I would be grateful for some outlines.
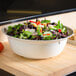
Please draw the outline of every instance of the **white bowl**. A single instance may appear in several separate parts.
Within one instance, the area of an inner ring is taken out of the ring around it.
[[[71,34],[65,38],[64,38],[53,40],[27,40],[16,38],[13,37],[8,35],[4,32],[4,27],[2,30],[8,37],[9,42],[11,47],[13,51],[14,52],[19,55],[22,56],[29,58],[36,59],[43,59],[56,56],[60,54],[63,50],[65,45],[66,45],[67,39],[69,37],[73,34],[73,33],[72,29],[71,29],[67,27],[67,28],[70,33]]]

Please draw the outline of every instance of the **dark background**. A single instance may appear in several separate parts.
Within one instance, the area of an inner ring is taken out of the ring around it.
[[[28,14],[20,13],[14,13],[10,14],[12,13],[7,13],[7,10],[24,10],[24,11],[28,10],[37,11],[41,11],[43,13],[53,12],[62,10],[76,8],[76,0],[0,0],[0,21],[2,21],[12,19],[18,18],[26,16],[36,15],[31,13],[30,14],[26,13]]]

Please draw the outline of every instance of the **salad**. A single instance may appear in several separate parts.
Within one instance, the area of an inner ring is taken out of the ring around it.
[[[39,21],[41,20],[36,19],[36,21],[28,20],[29,21],[22,23],[24,24],[18,24],[13,26],[9,26],[7,30],[7,34],[16,38],[24,39],[35,40],[53,40],[67,37],[69,34],[67,28],[64,26],[63,25],[59,20],[57,23],[53,22],[49,21],[51,20],[46,20],[46,19]]]

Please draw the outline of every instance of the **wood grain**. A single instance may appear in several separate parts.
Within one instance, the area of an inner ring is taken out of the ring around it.
[[[11,73],[16,75],[17,76],[62,76],[67,74],[76,70],[76,46],[73,46],[69,44],[66,44],[66,45],[62,53],[59,55],[55,57],[47,59],[41,60],[36,60],[28,59],[17,55],[11,50],[13,49],[11,49],[6,36],[1,32],[1,28],[6,26],[6,25],[4,26],[0,26],[0,41],[3,42],[4,47],[5,47],[2,53],[0,53],[0,68],[1,68]],[[70,25],[69,27],[73,28],[74,30],[73,25],[76,25],[76,12],[70,12],[72,13],[68,13],[56,15],[48,17],[45,18],[51,19],[55,19],[63,21],[61,22],[68,26],[69,25]]]

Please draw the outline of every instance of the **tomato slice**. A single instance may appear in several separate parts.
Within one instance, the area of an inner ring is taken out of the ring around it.
[[[43,36],[47,35],[48,36],[51,34],[49,33],[47,34],[43,34]]]
[[[46,34],[49,35],[50,35],[50,33]]]

